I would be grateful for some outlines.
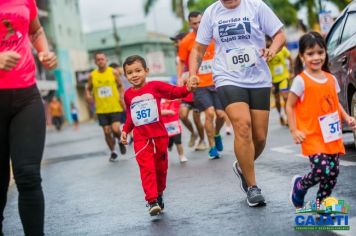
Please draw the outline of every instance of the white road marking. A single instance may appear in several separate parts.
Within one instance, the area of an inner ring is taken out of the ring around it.
[[[356,162],[344,161],[346,160],[340,160],[340,165],[343,166],[356,166]]]
[[[271,151],[277,152],[285,154],[289,154],[294,153],[296,152],[293,150],[292,151],[292,147],[294,147],[294,145],[284,145],[286,146],[281,146],[273,148],[271,148]]]
[[[296,145],[283,145],[285,146],[280,146],[272,148],[269,150],[276,152],[284,154],[295,154],[296,157],[301,157],[305,158],[307,157],[303,155],[300,153],[296,153],[300,151],[295,150]],[[340,160],[340,165],[343,166],[356,166],[356,162],[352,162],[343,160]]]

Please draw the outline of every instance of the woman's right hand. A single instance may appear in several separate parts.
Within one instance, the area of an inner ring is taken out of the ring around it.
[[[11,70],[16,66],[21,57],[21,55],[13,51],[6,51],[8,52],[4,52],[0,53],[0,70],[10,71]]]
[[[299,130],[295,129],[296,130],[291,131],[291,133],[293,137],[294,141],[296,144],[300,144],[304,141],[306,136],[305,137],[305,133]]]

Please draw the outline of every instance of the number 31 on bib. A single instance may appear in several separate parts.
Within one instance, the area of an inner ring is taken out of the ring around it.
[[[226,60],[229,72],[230,71],[240,71],[240,70],[252,67],[255,65],[257,60],[256,51],[254,47],[248,47],[244,48],[240,48],[230,49],[226,51]]]

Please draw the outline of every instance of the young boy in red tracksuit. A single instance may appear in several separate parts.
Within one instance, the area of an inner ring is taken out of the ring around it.
[[[139,56],[135,55],[127,58],[124,63],[123,66],[126,77],[133,87],[126,90],[124,97],[126,107],[127,119],[122,131],[121,139],[122,143],[127,144],[127,134],[133,130],[134,142],[134,149],[139,167],[143,189],[145,193],[145,198],[149,205],[149,211],[150,215],[159,215],[164,207],[162,196],[166,186],[166,181],[168,165],[168,158],[167,154],[168,142],[168,137],[166,129],[162,121],[160,106],[161,98],[173,99],[185,97],[191,88],[195,88],[197,81],[193,82],[189,81],[189,87],[178,87],[159,81],[146,82],[146,77],[149,71],[143,58]]]

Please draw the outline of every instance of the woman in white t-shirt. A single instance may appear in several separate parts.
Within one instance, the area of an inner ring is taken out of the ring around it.
[[[254,166],[254,162],[262,152],[266,142],[270,104],[271,76],[266,61],[270,60],[283,46],[285,42],[285,36],[282,30],[283,24],[268,6],[261,0],[219,0],[208,7],[204,13],[200,25],[195,45],[190,55],[189,72],[192,80],[196,80],[196,72],[207,47],[213,38],[215,42],[215,55],[213,69],[213,75],[219,97],[232,123],[235,135],[234,150],[238,161],[234,162],[233,169],[241,181],[241,188],[246,193],[249,206],[257,206],[266,204],[264,198],[256,184]],[[265,37],[267,33],[273,40],[270,48],[266,49]]]

